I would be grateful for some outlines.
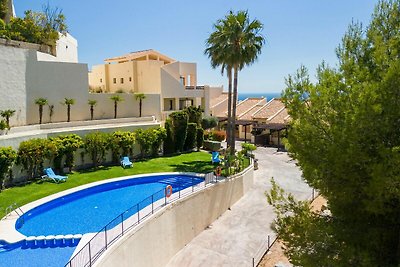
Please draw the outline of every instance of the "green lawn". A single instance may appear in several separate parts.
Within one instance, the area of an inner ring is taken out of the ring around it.
[[[0,193],[0,218],[5,215],[5,209],[14,202],[21,206],[33,201],[55,193],[81,185],[97,181],[118,177],[145,173],[168,172],[191,172],[204,173],[213,171],[215,167],[211,163],[211,157],[209,153],[201,152],[194,152],[192,153],[179,155],[177,156],[156,158],[143,161],[134,162],[133,168],[124,169],[119,166],[103,167],[95,171],[89,170],[78,171],[68,175],[68,180],[64,183],[57,184],[49,182],[36,182],[28,184],[24,186],[10,188],[5,190]]]

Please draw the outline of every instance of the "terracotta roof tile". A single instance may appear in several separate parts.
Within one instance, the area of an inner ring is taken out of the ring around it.
[[[254,119],[268,119],[271,117],[283,108],[284,108],[284,106],[283,102],[279,99],[272,99],[255,113],[252,117]]]

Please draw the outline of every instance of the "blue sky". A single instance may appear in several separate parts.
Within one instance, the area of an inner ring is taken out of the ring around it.
[[[205,41],[211,32],[213,23],[224,16],[229,10],[248,10],[250,17],[259,19],[264,25],[263,33],[267,41],[257,62],[239,73],[239,92],[249,92],[262,93],[279,92],[285,88],[284,80],[287,75],[295,72],[301,64],[306,65],[313,77],[315,68],[324,60],[332,66],[337,64],[335,49],[338,45],[349,24],[353,20],[368,24],[375,5],[379,0],[225,0],[203,0],[199,1],[179,0],[149,0],[145,1],[123,0],[110,1],[102,0],[40,0],[30,1],[14,0],[17,15],[22,17],[24,9],[41,10],[42,5],[49,2],[51,6],[61,8],[66,16],[70,33],[79,41],[79,61],[90,66],[103,63],[103,59],[139,50],[152,48],[177,60],[197,63],[198,77],[198,84],[222,85],[226,88],[226,78],[222,77],[219,69],[213,70],[208,59],[203,53],[205,46]]]

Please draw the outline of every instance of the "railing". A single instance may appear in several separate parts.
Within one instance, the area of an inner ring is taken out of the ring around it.
[[[88,243],[78,252],[70,260],[64,267],[81,267],[92,266],[95,261],[115,242],[127,232],[136,226],[142,221],[164,206],[194,192],[206,187],[208,184],[217,182],[218,178],[212,172],[205,175],[204,179],[196,177],[191,177],[191,180],[181,184],[173,183],[175,193],[168,197],[165,188],[144,199],[119,215],[110,222],[92,237]],[[203,182],[195,183],[200,180]]]
[[[14,203],[12,204],[5,209],[6,216],[3,218],[7,218],[9,214],[10,214],[14,211],[19,217],[20,218],[21,218],[23,224],[24,222],[24,216],[23,218],[24,213],[20,207],[17,203]]]
[[[188,90],[204,90],[204,86],[185,86],[185,89]]]
[[[254,267],[258,266],[258,265],[266,253],[268,253],[278,238],[278,235],[274,234],[272,235],[267,235],[267,237],[260,246],[258,250],[252,259],[252,266]],[[319,194],[313,187],[312,190],[311,198],[310,202],[312,203],[319,195]]]

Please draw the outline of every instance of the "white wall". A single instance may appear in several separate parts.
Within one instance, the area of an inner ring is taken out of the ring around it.
[[[57,58],[59,62],[63,62],[78,63],[78,43],[76,39],[68,33],[66,33],[66,35],[59,34],[59,39],[56,44],[56,50]]]
[[[244,173],[226,181],[217,184],[179,201],[173,204],[142,223],[139,229],[127,233],[118,241],[114,244],[96,261],[95,266],[100,267],[126,266],[127,267],[156,267],[165,266],[173,256],[221,215],[244,195],[253,184],[253,166],[250,166]]]
[[[22,125],[26,124],[26,107],[27,103],[26,88],[26,61],[29,54],[28,50],[0,45],[0,110],[12,109],[16,111],[15,115],[10,119],[10,125]]]

